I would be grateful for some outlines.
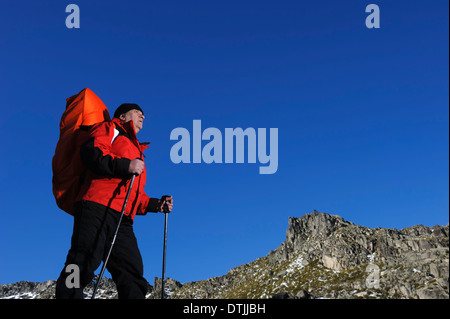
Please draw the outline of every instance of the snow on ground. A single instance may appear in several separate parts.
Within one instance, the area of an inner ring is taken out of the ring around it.
[[[288,273],[294,272],[301,269],[304,267],[303,262],[303,256],[301,253],[298,257],[291,262],[286,270],[287,274]]]

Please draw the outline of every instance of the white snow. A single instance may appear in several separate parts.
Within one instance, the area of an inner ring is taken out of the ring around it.
[[[21,293],[14,295],[9,296],[1,298],[0,299],[35,299],[38,295],[39,294],[28,292],[26,293]]]
[[[375,253],[373,253],[368,255],[367,254],[367,258],[368,258],[370,263],[374,263],[373,262],[375,258]]]
[[[295,271],[298,270],[302,269],[304,267],[303,262],[303,256],[301,253],[298,257],[291,262],[286,270],[287,273],[290,273]]]

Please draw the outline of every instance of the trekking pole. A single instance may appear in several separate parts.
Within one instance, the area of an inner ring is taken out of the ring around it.
[[[163,210],[165,215],[164,230],[164,235],[163,254],[162,274],[162,282],[161,295],[161,299],[164,299],[164,295],[165,277],[165,272],[166,256],[166,252],[167,234],[167,230],[168,214],[169,212],[166,204],[165,206],[164,204]]]
[[[136,174],[133,174],[131,180],[122,209],[118,223],[109,251],[105,260],[102,267],[101,272],[97,281],[96,282],[93,293],[91,299],[95,299],[96,292],[100,281],[101,280],[103,275],[114,244],[117,236],[122,219],[122,218],[124,214],[127,203],[135,178]]]

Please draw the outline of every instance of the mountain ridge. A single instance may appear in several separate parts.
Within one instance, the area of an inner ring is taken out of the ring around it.
[[[418,225],[401,229],[373,228],[357,225],[338,216],[315,211],[300,217],[290,217],[285,240],[274,250],[254,261],[233,268],[225,275],[182,284],[168,277],[165,287],[168,298],[179,299],[245,299],[288,298],[292,299],[323,298],[337,299],[358,298],[394,299],[401,298],[424,299],[449,299],[449,225],[429,227]],[[50,299],[54,297],[54,281],[50,280],[44,283],[32,283],[22,282],[6,285],[0,285],[0,298],[39,298]],[[114,284],[111,279],[104,279],[100,285],[100,298],[117,298]],[[149,285],[148,298],[160,298],[161,278],[155,278],[154,286]],[[88,298],[91,288],[87,287],[85,293]]]

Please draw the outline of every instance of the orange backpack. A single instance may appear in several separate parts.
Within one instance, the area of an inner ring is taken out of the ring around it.
[[[80,146],[87,140],[89,133],[88,128],[97,123],[105,121],[110,121],[109,113],[105,105],[97,95],[90,88],[85,88],[77,94],[66,99],[66,109],[61,118],[60,127],[60,135],[52,162],[53,179],[52,180],[54,197],[59,208],[73,216],[73,206],[80,190],[81,186],[81,176],[86,169],[82,163],[80,157]]]

